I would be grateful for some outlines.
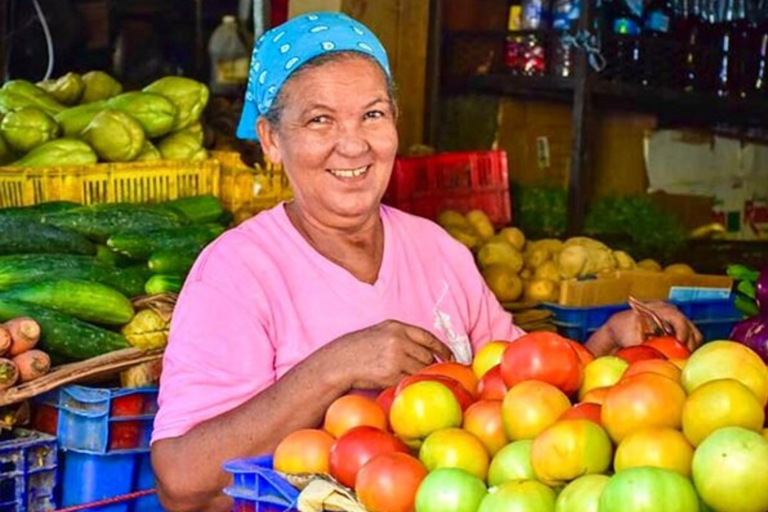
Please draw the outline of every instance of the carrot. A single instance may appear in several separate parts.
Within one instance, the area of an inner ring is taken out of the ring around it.
[[[4,327],[0,323],[0,355],[5,354],[10,348],[12,344],[12,339],[9,330]]]
[[[18,369],[19,378],[22,383],[30,381],[47,374],[50,369],[51,363],[49,355],[39,350],[30,350],[14,357],[12,361]]]
[[[19,377],[19,370],[12,360],[4,358],[0,358],[0,391],[6,390],[14,385],[17,381]]]
[[[12,344],[7,354],[13,357],[20,354],[35,347],[40,337],[40,327],[36,320],[29,317],[18,317],[8,321],[3,325],[10,333],[12,340]]]

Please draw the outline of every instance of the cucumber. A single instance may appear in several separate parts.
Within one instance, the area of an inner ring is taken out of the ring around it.
[[[79,280],[55,280],[17,286],[0,293],[0,298],[10,299],[45,307],[85,321],[108,325],[122,325],[127,323],[132,319],[135,312],[132,303],[122,294],[113,288],[99,283]]]
[[[198,256],[200,251],[195,251],[172,249],[164,249],[152,253],[148,261],[148,268],[155,274],[162,274],[184,276],[189,272]]]
[[[96,254],[96,248],[88,239],[75,231],[50,225],[42,224],[33,218],[15,215],[6,216],[0,215],[0,255],[13,254],[44,253],[56,253],[90,255]]]
[[[97,242],[104,242],[112,234],[119,232],[174,228],[181,227],[186,221],[180,214],[169,210],[143,205],[122,203],[100,204],[86,206],[61,212],[52,213],[43,215],[42,222],[53,225],[74,230]]]
[[[221,201],[213,195],[202,195],[182,198],[164,202],[159,204],[160,207],[169,209],[177,212],[181,214],[191,223],[202,223],[217,222],[222,215],[224,211]]]
[[[110,266],[100,262],[96,258],[85,256],[53,254],[26,254],[18,255],[0,256],[0,290],[5,290],[18,285],[60,279],[76,279],[96,282],[111,286],[130,298],[143,294],[144,283],[152,274],[143,266],[131,267],[123,269]]]
[[[56,311],[42,307],[9,299],[0,298],[0,322],[23,316],[27,316],[36,320],[41,328],[40,348],[47,352],[76,360],[82,360],[101,355],[117,350],[130,347],[128,340],[122,335],[90,324]]]
[[[179,293],[183,284],[183,280],[181,277],[174,275],[163,275],[159,274],[151,277],[145,284],[145,291],[147,295],[155,295],[168,292]]]
[[[186,247],[197,247],[198,251],[221,234],[225,229],[217,224],[200,224],[181,228],[157,229],[141,231],[114,233],[107,241],[107,246],[119,253],[135,259],[146,259],[155,251],[163,249],[182,249]]]
[[[0,209],[0,216],[5,217],[5,216],[24,217],[39,220],[44,214],[65,211],[83,206],[78,203],[67,201],[50,201],[34,205],[19,207],[13,207]]]

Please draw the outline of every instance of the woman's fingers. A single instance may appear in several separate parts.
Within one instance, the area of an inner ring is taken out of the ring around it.
[[[443,361],[448,361],[453,359],[453,355],[450,349],[443,343],[428,331],[414,326],[403,324],[407,337],[418,345],[427,349],[434,355]]]

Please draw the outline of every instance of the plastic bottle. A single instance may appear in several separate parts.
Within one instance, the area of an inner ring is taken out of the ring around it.
[[[568,43],[566,37],[572,35],[575,29],[580,13],[580,9],[579,0],[555,0],[552,10],[552,27],[555,32],[553,40],[553,48],[551,62],[551,71],[554,76],[566,78],[572,76],[574,69],[574,64],[575,48]]]
[[[529,76],[543,76],[546,70],[546,59],[545,52],[544,33],[549,27],[549,0],[523,0],[521,5],[522,11],[521,28],[526,31],[531,31],[524,39],[524,51],[522,67],[523,67],[522,74]]]
[[[619,81],[629,83],[641,83],[643,76],[643,59],[640,35],[642,28],[643,4],[642,0],[613,0],[613,35],[616,43],[615,64],[617,69],[616,77]]]
[[[667,87],[671,85],[675,53],[671,44],[670,30],[674,19],[674,8],[672,0],[652,0],[646,8],[644,15],[644,24],[643,31],[646,36],[642,38],[644,61],[644,69],[643,84],[658,87]]]
[[[507,38],[506,44],[505,61],[505,66],[510,73],[516,75],[522,74],[523,64],[522,60],[524,52],[524,38],[517,33],[521,28],[521,18],[522,10],[520,5],[510,5],[508,21],[508,30],[510,33]]]
[[[210,80],[209,85],[213,94],[229,96],[237,96],[241,94],[247,82],[249,69],[249,50],[241,37],[235,16],[227,15],[222,18],[222,23],[215,29],[209,41],[208,49],[211,66]]]

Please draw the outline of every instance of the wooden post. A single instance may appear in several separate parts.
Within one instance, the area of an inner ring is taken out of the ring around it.
[[[425,144],[434,147],[437,143],[439,135],[440,78],[442,35],[442,22],[443,0],[430,0],[429,27],[429,35],[426,67],[427,71],[426,82],[426,89],[424,137]]]

